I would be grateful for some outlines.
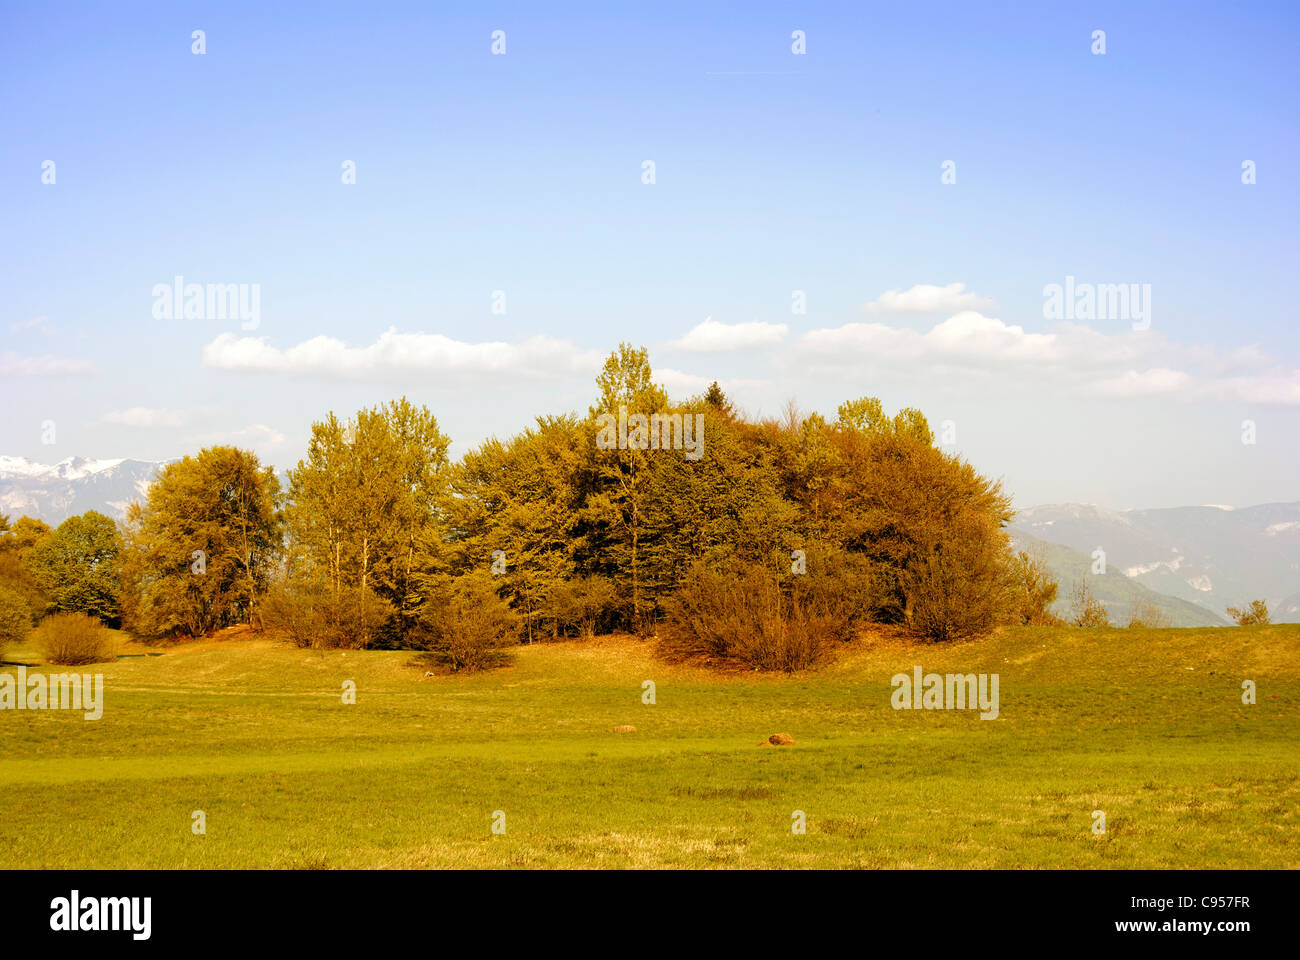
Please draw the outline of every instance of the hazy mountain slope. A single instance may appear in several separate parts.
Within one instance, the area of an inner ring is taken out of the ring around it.
[[[1012,530],[1016,550],[1042,549],[1048,566],[1059,582],[1058,598],[1052,612],[1067,619],[1070,614],[1070,595],[1074,584],[1086,577],[1094,595],[1105,607],[1112,623],[1119,627],[1127,625],[1135,602],[1148,601],[1157,606],[1175,627],[1222,626],[1228,621],[1201,606],[1179,598],[1162,594],[1127,576],[1108,563],[1105,575],[1091,573],[1093,561],[1091,555],[1054,543],[1044,541],[1018,530]]]
[[[1275,608],[1271,608],[1273,623],[1300,623],[1300,591],[1283,599]]]
[[[1268,601],[1277,621],[1300,621],[1300,608],[1284,613],[1283,607],[1296,608],[1295,596],[1300,590],[1300,503],[1275,503],[1238,509],[1204,506],[1116,512],[1089,505],[1048,505],[1021,510],[1012,529],[1091,555],[1099,546],[1105,551],[1108,568],[1113,567],[1154,591],[1194,603],[1222,617],[1227,606],[1240,606],[1260,597]]]

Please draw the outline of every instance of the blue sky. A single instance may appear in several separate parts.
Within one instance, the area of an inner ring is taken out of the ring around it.
[[[1294,5],[1104,4],[912,5],[654,4],[612,14],[609,4],[532,5],[328,4],[298,12],[230,3],[7,8],[0,40],[0,392],[0,453],[49,462],[69,456],[167,458],[212,442],[240,442],[281,467],[297,462],[312,420],[405,394],[433,408],[458,449],[523,428],[535,414],[587,407],[595,363],[622,339],[645,345],[674,396],[717,378],[750,413],[776,414],[789,398],[823,412],[864,393],[953,422],[956,450],[1007,484],[1020,504],[1082,500],[1117,508],[1300,499],[1300,328],[1297,324],[1297,11]],[[1069,276],[1088,284],[1150,284],[1150,329],[1106,316],[1065,326],[1044,316],[1044,287]],[[190,282],[259,285],[258,327],[215,318],[157,320],[152,289],[178,275]],[[505,31],[506,54],[492,55],[492,31]],[[792,53],[792,31],[805,31],[806,54]],[[1105,30],[1106,54],[1093,54],[1093,30]],[[194,29],[205,30],[205,54],[191,52]],[[1243,420],[1256,424],[1256,443],[1241,443]],[[43,161],[55,161],[56,183],[42,183]],[[356,184],[341,183],[343,162],[355,163]],[[1245,160],[1256,164],[1256,183],[1241,183]],[[955,164],[956,183],[940,182],[944,161]],[[42,444],[43,423],[53,420],[57,442]],[[492,312],[494,291],[505,291],[505,315]]]

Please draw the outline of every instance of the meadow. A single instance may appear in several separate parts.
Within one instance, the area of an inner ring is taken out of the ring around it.
[[[1264,627],[1142,630],[1005,627],[983,641],[938,645],[884,633],[866,635],[819,672],[777,676],[662,663],[648,642],[621,636],[520,646],[512,667],[470,675],[428,675],[409,652],[309,650],[238,630],[221,638],[149,648],[126,642],[124,659],[83,668],[39,667],[33,647],[10,647],[3,670],[103,672],[104,717],[91,723],[72,711],[0,711],[0,868],[1184,868],[1295,868],[1300,861],[1300,624]],[[928,672],[998,673],[1001,704],[997,720],[981,720],[978,711],[892,709],[890,678],[919,664]],[[1255,705],[1241,702],[1246,678],[1258,685]],[[1106,833],[1093,833],[1093,811],[1106,813]],[[791,747],[765,744],[778,731],[794,738]],[[806,834],[791,831],[795,810],[806,816]],[[642,703],[645,680],[654,681],[655,704]],[[356,704],[343,703],[345,682],[356,683]],[[206,833],[192,832],[194,811],[203,811]]]

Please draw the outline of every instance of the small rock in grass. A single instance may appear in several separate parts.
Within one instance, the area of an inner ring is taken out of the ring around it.
[[[770,736],[768,742],[773,745],[793,745],[795,742],[790,735],[783,733],[778,733]]]
[[[636,727],[632,725],[620,725],[613,728],[613,732],[621,733],[636,732]]]

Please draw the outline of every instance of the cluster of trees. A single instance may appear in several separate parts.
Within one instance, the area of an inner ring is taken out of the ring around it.
[[[8,516],[0,515],[0,650],[27,635],[38,620],[51,615],[75,614],[116,627],[120,621],[122,535],[113,520],[100,512],[89,511],[52,528],[41,520],[23,516],[13,523]]]
[[[673,405],[653,377],[646,350],[623,344],[605,362],[588,412],[542,417],[514,438],[489,440],[454,463],[434,415],[404,398],[342,419],[332,414],[313,426],[306,454],[282,484],[252,453],[229,447],[210,447],[165,467],[119,529],[103,515],[85,514],[51,530],[24,517],[2,540],[0,578],[33,609],[86,612],[145,636],[204,633],[236,623],[273,626],[306,646],[431,648],[459,662],[468,637],[491,637],[493,643],[627,628],[648,635],[667,622],[675,649],[787,668],[815,661],[819,652],[866,620],[900,624],[939,641],[976,635],[1000,623],[1047,623],[1057,587],[1040,558],[1011,552],[1005,528],[1013,513],[1007,493],[964,461],[938,448],[925,417],[910,408],[888,417],[878,399],[867,397],[841,405],[834,421],[790,407],[779,419],[750,420],[738,414],[716,382],[706,393]],[[681,450],[597,445],[598,419],[621,410],[704,416],[703,456],[687,458]],[[728,610],[747,610],[724,637],[707,624]]]

